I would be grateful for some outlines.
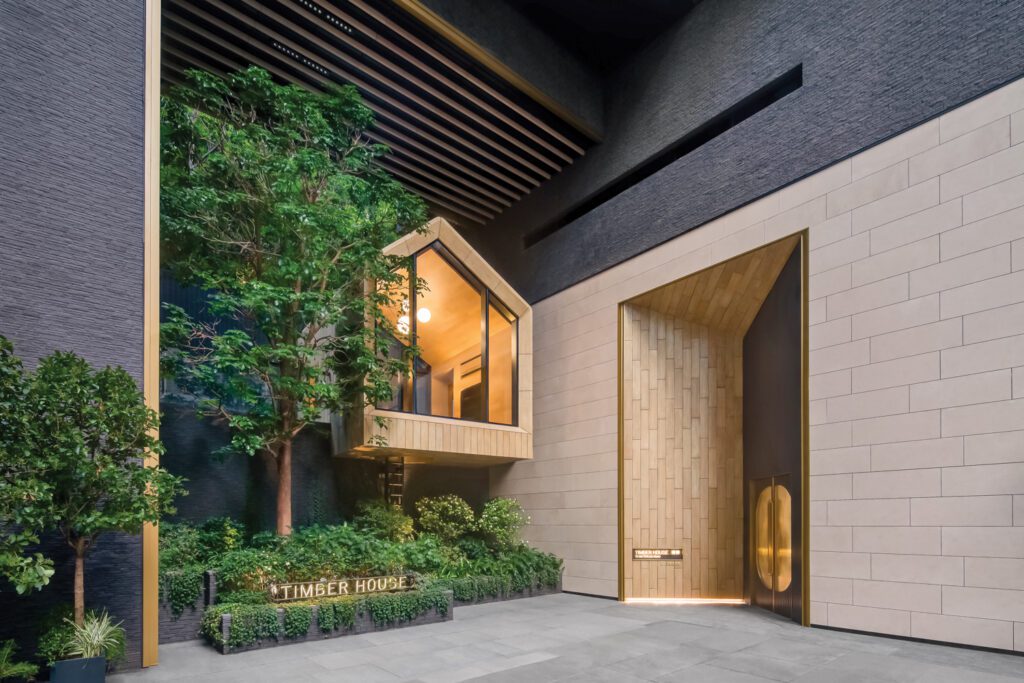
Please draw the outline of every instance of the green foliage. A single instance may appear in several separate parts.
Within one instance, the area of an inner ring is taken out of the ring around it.
[[[341,629],[349,629],[354,626],[357,613],[362,613],[362,599],[357,597],[340,597],[327,599],[316,603],[318,609],[317,614],[318,626],[322,632],[326,633]]]
[[[226,420],[232,431],[231,450],[251,454],[264,449],[280,458],[296,434],[325,410],[340,412],[391,398],[393,375],[407,371],[407,360],[385,354],[395,329],[384,311],[403,296],[400,269],[409,259],[383,255],[382,248],[425,219],[423,202],[382,171],[375,161],[387,148],[365,144],[362,134],[374,121],[352,85],[324,95],[295,86],[277,84],[265,70],[254,67],[223,77],[190,70],[184,86],[172,88],[162,100],[161,230],[163,263],[180,283],[197,286],[209,292],[209,312],[219,323],[206,324],[169,305],[162,330],[163,370],[199,398],[200,411]],[[291,516],[290,504],[278,513],[279,533]],[[363,287],[368,280],[377,281],[378,287]]]
[[[461,497],[451,494],[438,497],[428,497],[422,498],[416,502],[416,509],[419,516],[418,521],[419,527],[423,532],[437,536],[443,543],[452,544],[475,530],[475,517],[472,508]]]
[[[214,564],[219,584],[229,591],[263,591],[270,582],[286,580],[283,563],[279,556],[270,550],[250,548],[241,548],[226,552],[219,557]]]
[[[74,634],[73,622],[69,618],[73,616],[73,608],[69,605],[59,605],[41,620],[41,633],[37,647],[37,657],[49,665],[56,661],[70,657],[71,644]],[[86,614],[87,618],[94,616],[91,611]]]
[[[280,626],[276,605],[251,605],[227,604],[208,607],[205,612],[200,627],[200,632],[207,641],[215,645],[221,646],[225,645],[221,629],[221,617],[225,614],[231,614],[231,624],[229,640],[226,644],[230,647],[241,647],[257,643],[261,640],[272,638],[277,639],[280,634]]]
[[[38,666],[27,662],[17,662],[13,660],[14,653],[16,646],[14,640],[6,640],[0,647],[0,681],[32,679],[38,671]]]
[[[510,498],[497,498],[488,502],[482,511],[478,525],[478,530],[488,544],[496,550],[506,550],[516,547],[520,542],[520,530],[530,521],[517,500]]]
[[[82,560],[99,535],[108,532],[140,533],[145,523],[155,523],[165,514],[174,513],[173,498],[182,492],[181,480],[160,467],[147,467],[144,459],[163,450],[155,436],[159,416],[147,407],[134,379],[124,369],[108,367],[95,372],[85,360],[71,353],[57,352],[42,359],[28,382],[27,400],[33,417],[34,475],[47,484],[48,498],[43,516],[47,525],[57,529]],[[75,592],[76,617],[80,620],[84,613],[84,594]]]
[[[437,590],[451,590],[456,600],[467,602],[475,602],[483,598],[494,598],[509,594],[512,590],[512,579],[508,576],[465,576],[467,577],[437,579],[430,582],[430,587]]]
[[[293,638],[299,638],[304,636],[308,633],[312,620],[312,607],[308,605],[286,605],[284,608],[284,625],[283,630],[286,637]]]
[[[203,588],[203,570],[195,565],[191,565],[181,570],[161,570],[159,586],[161,599],[168,604],[173,615],[180,616],[186,608],[193,607]]]
[[[52,561],[39,553],[27,553],[28,547],[39,542],[39,533],[49,525],[52,496],[52,485],[37,466],[37,457],[42,435],[34,421],[29,381],[23,371],[21,362],[13,353],[13,345],[0,334],[0,577],[7,579],[20,595],[47,585],[54,571]]]
[[[35,420],[45,437],[46,448],[37,454],[37,466],[52,485],[52,518],[72,547],[79,539],[89,545],[103,532],[140,533],[144,522],[157,523],[162,515],[174,513],[173,498],[182,492],[181,479],[158,467],[146,467],[143,461],[150,454],[162,453],[162,446],[152,435],[158,427],[158,415],[146,406],[134,379],[122,368],[106,368],[95,372],[85,360],[71,353],[56,352],[41,360],[32,378],[30,394]]]
[[[265,604],[269,602],[269,597],[265,591],[245,590],[233,590],[231,591],[218,591],[216,598],[217,604]]]
[[[447,598],[442,592],[434,590],[422,590],[394,593],[382,593],[372,594],[364,598],[366,609],[377,626],[384,626],[410,621],[423,614],[436,609],[439,614],[446,614],[450,607]]]
[[[556,586],[561,575],[562,561],[554,555],[538,551],[522,545],[514,549],[506,551],[500,554],[478,560],[472,563],[470,574],[507,577],[511,581],[510,589],[516,592],[535,587],[551,587]]]
[[[90,658],[103,656],[110,663],[114,663],[122,659],[125,653],[125,631],[120,622],[113,623],[107,612],[103,611],[100,615],[90,614],[86,616],[82,625],[78,625],[69,619],[66,620],[73,629],[68,654],[74,657]]]
[[[358,529],[383,540],[399,543],[410,541],[413,537],[413,519],[406,515],[399,506],[379,500],[360,503],[358,515],[353,519],[353,525]]]
[[[197,527],[186,523],[162,523],[160,527],[160,582],[161,598],[168,603],[174,615],[179,615],[187,608],[193,605],[202,590],[203,571],[214,566],[215,559],[230,551],[241,548],[244,540],[243,530],[240,524],[228,518],[220,517],[206,520]]]

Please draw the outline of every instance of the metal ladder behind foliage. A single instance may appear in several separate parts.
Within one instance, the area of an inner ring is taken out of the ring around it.
[[[389,503],[401,507],[403,504],[404,480],[404,458],[400,456],[388,457],[385,464],[384,479],[384,494],[385,498]]]

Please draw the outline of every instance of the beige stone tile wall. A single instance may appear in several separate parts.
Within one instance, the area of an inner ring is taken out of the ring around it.
[[[519,496],[533,517],[529,541],[566,559],[565,589],[614,597],[617,593],[617,306],[621,301],[809,226],[811,613],[812,623],[1024,651],[1024,135],[1024,83],[1023,79],[880,144],[535,304],[535,459],[495,473],[492,493]]]

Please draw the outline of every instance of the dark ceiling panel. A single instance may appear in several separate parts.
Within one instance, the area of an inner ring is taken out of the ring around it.
[[[187,68],[197,68],[222,73],[252,64],[266,68],[275,78],[320,92],[347,82],[356,86],[378,119],[367,138],[389,145],[393,151],[382,163],[394,176],[449,218],[483,224],[579,157],[593,140],[532,100],[435,35],[427,33],[392,3],[382,0],[165,0],[163,7],[164,81],[178,84]]]

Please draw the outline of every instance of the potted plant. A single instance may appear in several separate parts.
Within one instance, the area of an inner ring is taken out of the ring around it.
[[[105,610],[100,614],[88,613],[80,626],[69,619],[48,634],[50,642],[50,679],[52,683],[103,683],[109,665],[116,663],[125,653],[125,632],[120,622],[114,623]]]

